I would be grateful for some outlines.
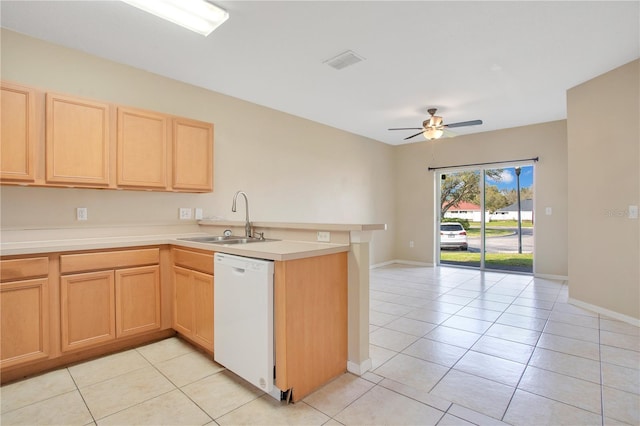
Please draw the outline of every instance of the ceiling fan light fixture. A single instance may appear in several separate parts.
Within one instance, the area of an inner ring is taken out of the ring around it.
[[[227,11],[205,0],[122,0],[123,2],[149,13],[200,34],[206,37],[230,17]]]
[[[444,133],[443,129],[441,129],[433,127],[430,127],[425,129],[423,133],[424,137],[428,140],[433,140],[438,139],[442,137]]]

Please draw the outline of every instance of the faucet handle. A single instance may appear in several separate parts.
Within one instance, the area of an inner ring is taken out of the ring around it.
[[[264,232],[255,232],[255,235],[258,235],[259,240],[265,241],[263,240],[265,240],[264,236]]]

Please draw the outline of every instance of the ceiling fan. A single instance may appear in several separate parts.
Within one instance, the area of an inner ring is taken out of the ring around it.
[[[431,108],[427,110],[431,117],[422,123],[423,128],[391,128],[387,130],[419,130],[421,131],[404,139],[405,141],[421,134],[423,134],[426,139],[432,140],[441,138],[444,134],[444,129],[468,126],[483,124],[482,120],[476,120],[453,123],[447,124],[443,124],[443,120],[441,116],[436,116],[435,114],[437,110],[436,108]]]

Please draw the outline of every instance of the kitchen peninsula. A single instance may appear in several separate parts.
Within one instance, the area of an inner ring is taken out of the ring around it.
[[[253,227],[271,241],[229,245],[201,243],[179,239],[199,235],[221,235],[226,229],[237,235],[243,234],[244,222],[226,221],[202,221],[194,226],[164,231],[158,227],[150,227],[145,231],[119,228],[25,230],[3,230],[1,249],[2,307],[2,382],[171,336],[176,332],[208,353],[214,352],[212,310],[208,308],[214,280],[213,253],[220,252],[275,261],[276,271],[274,283],[277,384],[280,389],[293,389],[292,400],[298,400],[328,380],[347,370],[360,375],[370,368],[368,349],[369,242],[373,231],[386,229],[385,225],[305,224],[254,222]],[[305,354],[302,336],[321,336],[335,348],[330,367],[310,367],[309,363],[322,362],[324,354],[310,345]],[[306,322],[294,317],[315,310],[308,307],[317,307],[315,317]],[[301,327],[325,322],[326,329],[309,332]],[[301,379],[307,371],[321,371],[317,377]],[[18,320],[4,316],[28,315],[28,320]],[[92,329],[87,317],[102,321]],[[189,294],[190,299],[177,299],[179,294]],[[333,291],[343,292],[343,296],[329,295]],[[322,291],[324,285],[329,285],[332,291]],[[319,237],[329,242],[317,242]]]

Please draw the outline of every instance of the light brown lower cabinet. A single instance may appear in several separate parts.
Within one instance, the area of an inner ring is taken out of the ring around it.
[[[213,252],[178,248],[173,247],[172,252],[172,274],[174,294],[173,313],[173,328],[185,337],[208,351],[214,352],[214,320],[213,316],[214,310],[214,273]]]
[[[0,326],[1,330],[0,339],[0,367],[4,368],[28,362],[47,358],[50,352],[49,339],[49,282],[45,278],[0,283]]]

